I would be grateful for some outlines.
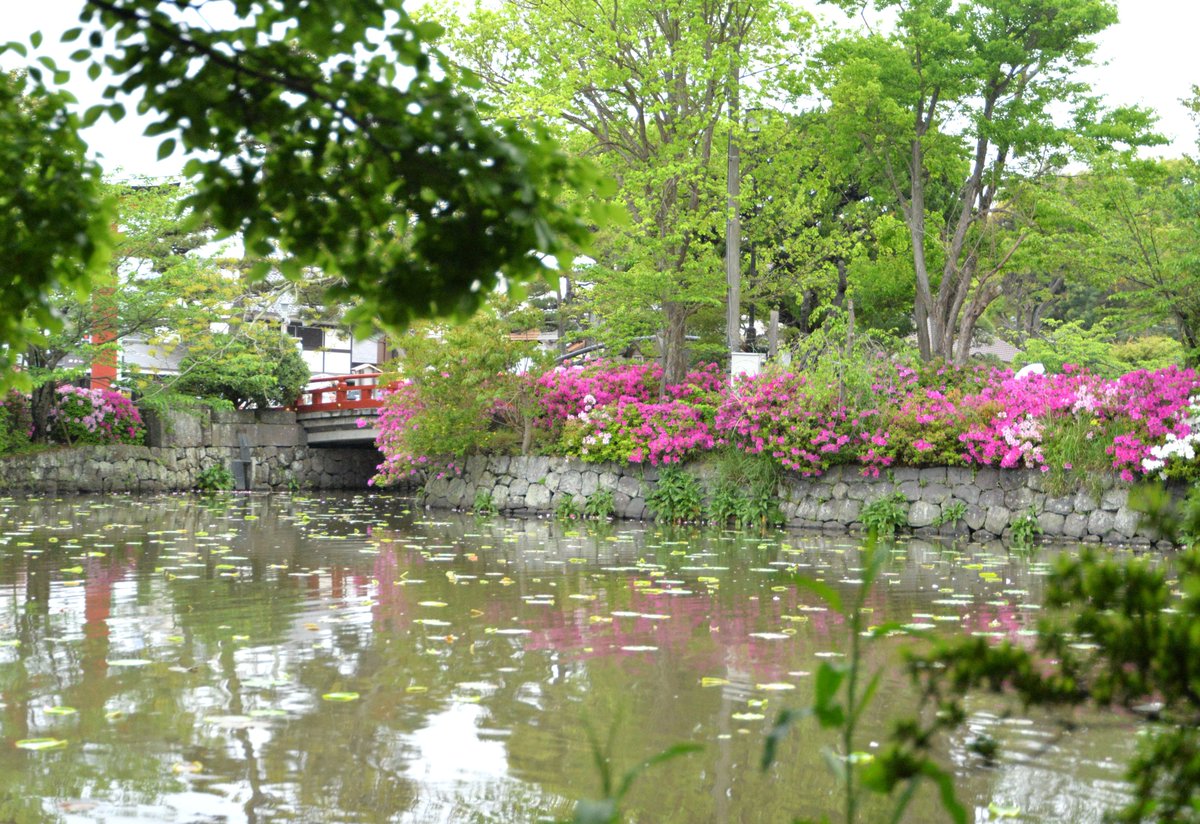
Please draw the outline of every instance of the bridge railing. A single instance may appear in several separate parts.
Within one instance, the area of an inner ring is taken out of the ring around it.
[[[380,383],[380,373],[365,373],[318,378],[311,380],[292,408],[298,413],[327,411],[376,409],[381,406],[386,385]]]

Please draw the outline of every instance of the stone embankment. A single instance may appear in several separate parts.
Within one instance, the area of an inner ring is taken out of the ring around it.
[[[148,446],[95,446],[57,449],[37,453],[0,458],[0,490],[8,492],[55,494],[118,492],[147,493],[195,489],[200,472],[219,465],[231,471],[240,463],[251,490],[280,491],[299,489],[365,489],[381,457],[375,448],[316,448],[306,445],[304,430],[296,422],[294,413],[273,410],[226,412],[201,411],[194,413],[175,412],[163,418],[147,416]]]
[[[788,527],[837,531],[862,531],[862,509],[870,502],[899,493],[911,532],[920,535],[967,536],[976,541],[1008,537],[1015,521],[1028,515],[1035,517],[1046,539],[1148,545],[1157,538],[1128,506],[1128,488],[1109,478],[1102,479],[1096,494],[1086,490],[1054,495],[1048,488],[1046,475],[1036,471],[954,467],[898,468],[878,478],[864,478],[854,467],[836,467],[820,477],[807,479],[789,475],[780,485],[779,496]],[[470,508],[482,491],[501,512],[524,515],[551,514],[568,495],[579,505],[598,490],[611,490],[617,517],[636,519],[649,518],[644,499],[658,477],[654,468],[619,464],[590,464],[566,458],[489,456],[467,459],[463,476],[428,479],[420,496],[424,505],[437,508]],[[707,488],[715,476],[713,468],[700,464],[688,468]]]

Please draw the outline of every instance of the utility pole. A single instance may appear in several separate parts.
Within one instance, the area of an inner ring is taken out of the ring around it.
[[[740,152],[737,140],[737,131],[739,123],[739,54],[736,46],[733,53],[730,77],[729,100],[730,129],[727,158],[727,211],[725,265],[727,288],[727,341],[731,352],[741,351],[740,320],[740,296],[741,278],[740,273],[741,231],[739,210],[740,204]]]

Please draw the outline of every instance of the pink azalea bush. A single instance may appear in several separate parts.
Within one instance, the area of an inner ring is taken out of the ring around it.
[[[119,392],[101,388],[85,389],[73,386],[62,386],[57,389],[54,404],[48,413],[53,437],[63,443],[81,445],[136,444],[142,442],[144,431],[143,422],[137,409],[130,400]]]
[[[853,465],[872,476],[895,466],[968,465],[1034,469],[1058,473],[1112,471],[1127,481],[1162,468],[1167,459],[1193,458],[1200,439],[1200,399],[1193,410],[1190,399],[1200,396],[1200,381],[1192,370],[1172,367],[1151,372],[1138,370],[1111,381],[1070,366],[1060,374],[1017,377],[1009,370],[985,368],[911,367],[886,361],[871,365],[865,392],[847,398],[831,381],[793,372],[769,372],[731,385],[715,365],[696,369],[682,385],[662,387],[658,365],[604,362],[550,370],[533,379],[535,423],[558,452],[588,460],[674,465],[720,447],[771,457],[785,468],[805,476],[818,475],[835,465]],[[386,457],[377,482],[385,483],[439,466],[433,456],[406,451],[404,433],[423,403],[411,386],[400,386],[380,417],[380,446]]]

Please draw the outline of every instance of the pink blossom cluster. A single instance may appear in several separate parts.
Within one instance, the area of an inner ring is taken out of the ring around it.
[[[1062,374],[1049,375],[1009,376],[984,389],[970,401],[976,405],[994,407],[995,411],[985,423],[972,427],[961,435],[968,459],[973,463],[1011,467],[1046,468],[1042,441],[1047,425],[1069,419],[1090,425],[1095,431],[1087,434],[1089,440],[1116,430],[1105,450],[1112,459],[1112,466],[1126,482],[1144,472],[1143,462],[1152,457],[1151,450],[1171,437],[1180,438],[1189,435],[1188,405],[1200,385],[1193,370],[1170,367],[1153,372],[1139,370],[1109,381],[1068,365]]]
[[[48,414],[52,429],[58,439],[71,443],[102,444],[135,444],[142,440],[144,428],[139,411],[129,398],[118,392],[103,388],[88,389],[67,385],[56,388],[56,398]]]
[[[542,424],[550,425],[575,418],[583,411],[624,402],[650,402],[659,398],[663,371],[658,363],[614,363],[607,361],[597,361],[584,366],[557,367],[543,374],[536,381]],[[667,386],[663,392],[667,397],[698,403],[718,403],[726,388],[725,378],[716,364],[707,364],[689,372],[683,384]]]
[[[662,372],[656,364],[602,363],[550,370],[535,380],[539,424],[558,437],[558,450],[587,460],[671,464],[724,445],[770,457],[801,475],[817,475],[836,464],[854,464],[869,476],[895,465],[975,464],[1010,468],[1071,469],[1069,450],[1053,441],[1067,431],[1096,444],[1099,457],[1108,456],[1112,469],[1128,481],[1155,466],[1153,449],[1191,435],[1189,400],[1200,395],[1200,380],[1193,371],[1174,367],[1152,372],[1134,372],[1112,381],[1069,367],[1060,374],[1016,377],[1011,371],[991,368],[911,367],[892,363],[878,364],[861,386],[871,388],[858,400],[804,374],[772,372],[731,385],[715,365],[690,372],[685,383],[660,389]],[[400,384],[379,416],[380,446],[386,457],[377,480],[382,484],[427,471],[453,471],[430,456],[410,454],[404,439],[422,405],[415,386]]]
[[[620,399],[616,404],[584,411],[567,422],[562,441],[566,451],[588,461],[624,461],[654,465],[679,463],[698,452],[713,449],[716,442],[711,430],[711,421],[703,408],[677,399],[656,403]]]
[[[411,380],[402,380],[392,385],[382,393],[383,401],[376,419],[358,418],[357,425],[360,429],[375,425],[379,431],[375,441],[385,460],[377,466],[377,474],[367,482],[371,485],[385,486],[419,475],[430,463],[429,456],[413,454],[407,443],[407,435],[420,425],[414,420],[424,408],[416,388]]]

